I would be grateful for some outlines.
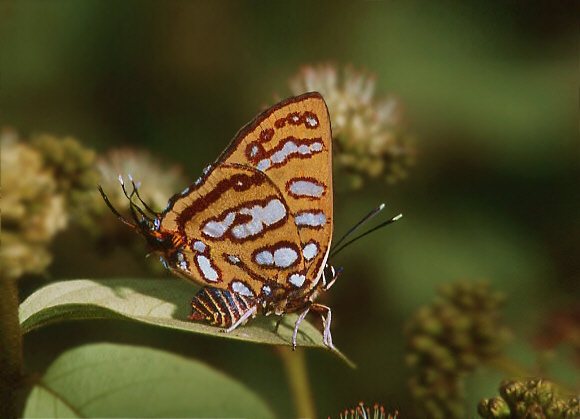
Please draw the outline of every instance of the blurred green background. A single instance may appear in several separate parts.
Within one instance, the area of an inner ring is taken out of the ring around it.
[[[419,157],[407,180],[390,187],[377,180],[359,191],[335,195],[335,233],[338,237],[381,201],[387,203],[387,217],[402,211],[404,219],[347,249],[333,261],[345,270],[324,301],[333,308],[334,343],[360,366],[352,371],[324,351],[308,351],[308,363],[319,416],[333,415],[360,402],[379,402],[392,410],[409,411],[411,403],[404,382],[402,326],[413,311],[433,298],[437,284],[460,279],[489,279],[496,289],[507,293],[506,321],[523,347],[549,310],[579,303],[580,221],[578,122],[578,40],[576,3],[529,2],[502,4],[494,2],[337,2],[81,1],[4,1],[0,5],[2,124],[16,128],[25,138],[34,132],[73,137],[100,152],[119,146],[146,148],[167,162],[180,164],[192,180],[216,158],[235,133],[265,106],[291,94],[286,83],[305,65],[329,62],[375,73],[377,95],[396,94],[403,108],[405,128],[414,135]],[[270,348],[126,324],[93,322],[52,326],[25,336],[27,365],[40,371],[64,349],[89,341],[129,342],[162,348],[201,359],[250,385],[282,417],[293,417],[293,408],[280,360]],[[113,277],[121,275],[113,264],[103,269],[89,244],[68,245],[57,239],[50,279]],[[472,379],[468,390],[471,406],[481,397],[495,395],[499,376],[488,371]]]

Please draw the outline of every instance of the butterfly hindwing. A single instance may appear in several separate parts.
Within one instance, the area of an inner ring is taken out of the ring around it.
[[[330,121],[325,102],[318,93],[309,93],[286,100],[265,111],[240,130],[232,142],[220,157],[217,162],[234,163],[251,166],[265,173],[280,190],[290,211],[298,232],[307,270],[305,281],[315,283],[319,278],[327,258],[333,229],[332,148]]]

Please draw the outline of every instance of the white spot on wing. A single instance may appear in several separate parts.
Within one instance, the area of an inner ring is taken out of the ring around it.
[[[240,258],[234,255],[229,255],[227,256],[230,262],[234,264],[238,264],[241,261]]]
[[[264,285],[262,288],[262,293],[266,294],[264,295],[269,295],[271,292],[271,287],[267,285]]]
[[[211,237],[217,238],[222,237],[227,230],[233,222],[235,218],[235,213],[232,212],[227,214],[224,220],[220,222],[214,221],[210,221],[205,224],[202,231],[207,235]]]
[[[206,244],[201,241],[197,240],[196,240],[193,245],[194,250],[195,250],[202,253],[204,252],[206,248]]]
[[[270,225],[275,223],[283,219],[286,215],[286,210],[282,202],[277,199],[275,199],[269,202],[264,210],[264,212],[262,220],[265,224]]]
[[[218,281],[218,275],[217,271],[213,268],[210,260],[206,256],[202,255],[197,255],[196,257],[197,263],[201,271],[203,276],[207,281],[216,282]]]
[[[282,149],[276,152],[272,155],[271,160],[274,163],[280,163],[282,162],[290,155],[297,152],[298,148],[292,141],[287,141],[284,145]]]
[[[291,193],[295,195],[302,196],[317,197],[321,197],[324,191],[324,187],[318,184],[311,181],[302,180],[298,180],[292,182],[289,187]]]
[[[289,141],[284,144],[283,149],[286,155],[289,155],[297,152],[298,148],[294,142],[290,141]]]
[[[241,295],[253,297],[251,296],[254,296],[253,292],[243,283],[238,281],[234,281],[231,285],[233,291]]]
[[[255,255],[255,261],[260,265],[272,265],[274,262],[274,258],[271,252],[267,250],[263,250]]]
[[[302,212],[295,215],[295,223],[299,226],[305,226],[316,227],[325,225],[326,221],[326,217],[323,212],[315,213],[306,212]]]
[[[301,274],[295,274],[297,273],[290,275],[289,282],[292,284],[297,287],[301,287],[303,284],[305,280],[305,275]]]
[[[310,150],[313,151],[321,151],[322,149],[322,143],[318,142],[315,142],[310,145]]]
[[[256,168],[261,171],[265,171],[266,170],[270,167],[271,163],[270,159],[267,158],[262,160],[257,164]]]
[[[318,253],[318,247],[316,243],[312,242],[309,242],[303,249],[303,255],[306,260],[310,260],[314,258]]]
[[[285,268],[291,266],[295,262],[298,257],[298,255],[295,250],[287,247],[283,247],[275,250],[273,257],[275,265],[279,267]]]
[[[254,145],[251,150],[250,155],[252,157],[254,157],[258,152],[259,151],[258,146]]]
[[[315,142],[309,145],[303,144],[298,145],[294,142],[288,139],[284,144],[281,149],[273,153],[269,158],[265,158],[259,161],[256,167],[258,170],[263,171],[267,170],[273,164],[282,164],[294,154],[298,153],[302,155],[312,154],[312,153],[321,151],[324,145],[320,142]],[[253,148],[250,153],[251,157],[255,156]],[[312,119],[315,124],[319,124],[316,120]]]
[[[276,152],[272,155],[271,160],[274,163],[280,163],[284,161],[285,157],[285,156],[282,150]]]
[[[318,121],[315,117],[309,116],[305,118],[307,125],[311,126],[309,127],[314,127],[318,126]]]
[[[286,215],[286,210],[283,203],[277,199],[273,199],[264,207],[257,205],[250,208],[241,208],[239,211],[240,214],[250,215],[252,219],[246,223],[236,226],[232,228],[232,233],[236,238],[241,239],[259,234],[263,229],[264,224],[267,226],[274,224],[283,219]]]
[[[249,236],[257,235],[261,232],[263,227],[261,223],[253,219],[248,222],[248,223],[236,226],[232,228],[232,233],[235,237],[239,239],[243,239]]]

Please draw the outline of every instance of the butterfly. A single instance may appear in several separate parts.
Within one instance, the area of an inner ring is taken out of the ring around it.
[[[124,223],[146,237],[148,251],[159,255],[164,265],[175,274],[202,287],[192,300],[190,319],[204,321],[231,331],[257,315],[299,313],[292,335],[292,344],[295,349],[299,326],[310,310],[319,313],[323,320],[323,342],[334,349],[330,330],[331,308],[315,302],[319,295],[330,288],[338,276],[337,270],[327,263],[333,230],[332,141],[330,119],[324,98],[316,91],[287,99],[265,110],[240,130],[216,161],[205,168],[201,177],[184,191],[172,197],[164,211],[156,213],[140,198],[137,185],[131,180],[132,190],[128,192],[122,177],[119,177],[125,196],[129,199],[133,221],[125,218],[114,208],[99,185],[100,192],[112,212]]]

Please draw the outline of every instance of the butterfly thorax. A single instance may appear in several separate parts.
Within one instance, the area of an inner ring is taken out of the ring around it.
[[[149,254],[158,254],[170,265],[174,264],[177,259],[177,255],[178,255],[183,246],[183,238],[177,235],[172,233],[153,230],[149,232],[149,234],[145,236],[147,241],[147,249]]]
[[[305,289],[295,290],[281,294],[280,298],[267,302],[262,312],[266,315],[271,314],[281,315],[287,313],[291,313],[301,311],[308,306],[311,302],[315,301],[321,290],[321,286],[316,286],[308,290]]]

